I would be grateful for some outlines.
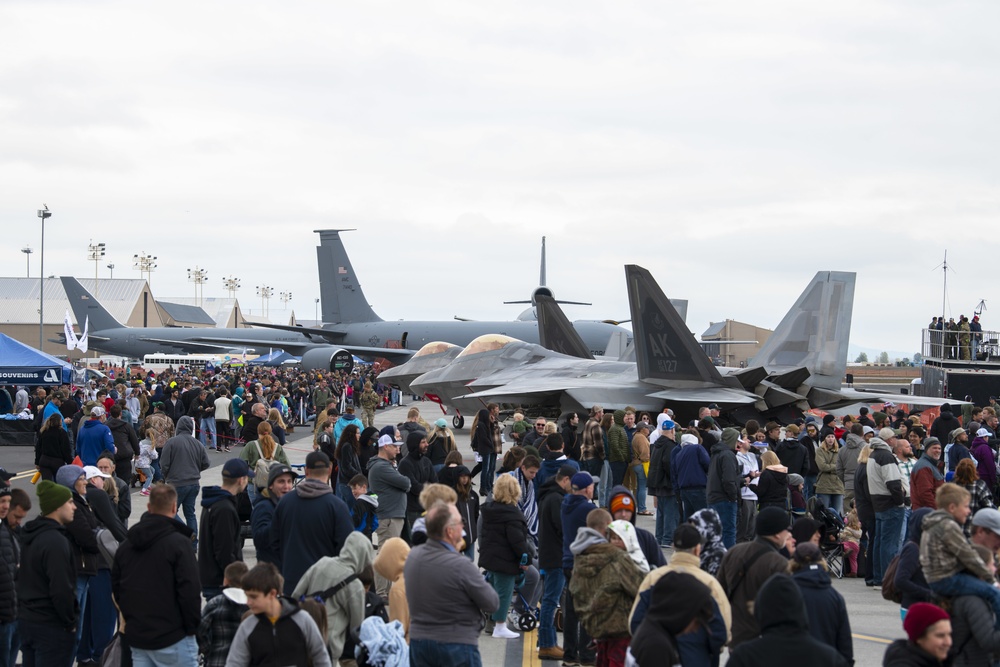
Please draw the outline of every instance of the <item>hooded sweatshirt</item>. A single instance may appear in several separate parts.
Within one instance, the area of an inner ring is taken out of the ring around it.
[[[787,574],[775,574],[766,581],[757,594],[754,605],[754,615],[761,632],[761,637],[742,644],[731,650],[728,666],[733,667],[748,667],[798,664],[807,656],[810,667],[847,667],[849,661],[834,649],[811,636],[808,629],[808,614],[799,588]]]
[[[240,522],[235,495],[220,486],[207,486],[202,491],[202,512],[199,523],[198,559],[200,577],[203,588],[222,588],[224,581],[224,570],[231,563],[242,559],[242,546]]]
[[[68,631],[74,629],[79,618],[80,610],[76,600],[76,556],[64,528],[54,520],[41,515],[26,524],[20,538],[22,550],[20,567],[16,587],[20,618],[27,621],[57,626]]]
[[[622,462],[627,463],[631,462],[630,446],[627,433],[624,427],[624,410],[616,410],[613,415],[614,423],[608,431],[609,462]]]
[[[589,528],[581,528],[570,549],[576,559],[569,587],[578,617],[586,630],[595,640],[627,637],[629,632],[628,621],[630,610],[644,575],[625,551],[608,543],[602,535]]]
[[[280,599],[281,607],[278,619],[272,623],[264,613],[249,617],[241,623],[232,643],[227,664],[240,665],[275,665],[305,667],[330,667],[331,663],[325,642],[316,624],[306,612],[287,599]]]
[[[651,568],[660,567],[667,564],[662,551],[658,544],[654,535],[648,531],[637,526],[637,515],[634,510],[631,515],[630,521],[635,528],[636,537],[647,562]],[[619,495],[627,495],[631,501],[630,507],[637,508],[637,506],[634,494],[622,485],[617,485],[612,488],[609,497],[609,501]]]
[[[853,662],[853,644],[846,603],[842,595],[832,587],[829,574],[819,565],[814,564],[805,569],[793,572],[793,580],[797,585],[805,603],[808,616],[810,634],[819,641],[835,649],[847,660]]]
[[[923,532],[920,544],[920,563],[927,582],[931,584],[965,571],[991,584],[994,578],[966,539],[962,528],[950,513],[943,509],[938,509],[929,514],[922,523]]]
[[[388,596],[389,608],[389,623],[397,619],[402,624],[407,642],[409,641],[410,616],[406,593],[406,583],[404,573],[404,567],[411,548],[402,538],[390,538],[381,546],[374,561],[373,568],[376,573],[392,583]]]
[[[855,472],[858,465],[858,456],[865,443],[863,438],[853,433],[847,433],[844,444],[838,452],[837,467],[837,473],[842,479],[846,490],[850,490],[853,494]]]
[[[941,406],[939,415],[932,424],[928,432],[928,436],[933,437],[937,437],[941,443],[949,443],[949,434],[956,429],[961,428],[961,422],[955,417],[950,404],[946,403]]]
[[[359,532],[354,532],[347,539],[339,556],[321,558],[307,570],[293,591],[293,597],[311,596],[337,586],[350,577],[357,575],[372,564],[374,554],[371,541]],[[339,657],[342,653],[347,633],[353,628],[359,627],[364,619],[365,603],[365,590],[361,580],[355,579],[324,600],[327,613],[327,631],[326,640],[331,655]]]
[[[622,520],[615,520],[610,524],[609,529],[613,531],[624,543],[629,556],[637,567],[645,574],[650,571],[650,566],[639,544],[638,538],[636,534],[636,529],[630,522]]]
[[[996,488],[997,476],[997,469],[994,452],[989,445],[987,437],[977,437],[972,441],[971,453],[972,457],[977,461],[977,471],[980,478],[986,483],[988,488],[992,490]]]
[[[571,548],[579,530],[585,527],[587,514],[595,508],[594,504],[584,496],[576,494],[567,494],[563,500],[560,512],[563,530],[562,568],[567,569],[572,569],[574,565],[574,553]]]
[[[887,511],[904,505],[905,493],[897,460],[886,442],[877,437],[873,437],[870,442],[872,450],[866,466],[868,483],[873,507],[876,513]]]
[[[104,450],[115,452],[114,440],[110,429],[98,419],[88,419],[81,427],[76,437],[76,450],[84,465],[95,466],[100,455]]]
[[[176,487],[199,485],[201,472],[207,469],[210,464],[206,448],[193,436],[195,428],[193,419],[188,416],[183,416],[178,420],[174,436],[168,439],[164,444],[160,460],[161,470],[166,481]]]
[[[423,432],[409,434],[407,438],[408,452],[398,465],[398,472],[409,479],[410,483],[406,498],[406,513],[421,513],[423,509],[419,501],[419,496],[425,485],[437,482],[437,475],[429,458],[421,453],[419,444],[426,436]],[[376,495],[382,495],[376,491]]]

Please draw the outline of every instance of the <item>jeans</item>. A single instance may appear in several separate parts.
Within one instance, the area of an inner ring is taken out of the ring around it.
[[[353,510],[355,503],[355,499],[350,485],[337,481],[335,495],[345,502],[350,510]]]
[[[482,663],[478,645],[454,643],[442,643],[425,639],[412,639],[409,646],[409,663],[411,667],[439,667],[443,665],[448,665],[452,667],[482,667]]]
[[[700,488],[690,488],[681,490],[682,514],[683,521],[687,521],[692,514],[707,507],[706,489],[702,487]]]
[[[151,486],[153,482],[154,473],[152,467],[148,467],[144,468],[136,468],[140,471],[146,476],[146,479],[142,486],[142,491],[148,490]]]
[[[806,501],[815,494],[815,486],[817,479],[817,475],[804,475],[803,497]]]
[[[480,491],[488,493],[492,492],[495,473],[497,455],[494,453],[481,457],[483,458],[482,465],[480,483]]]
[[[741,500],[737,528],[737,542],[744,542],[752,541],[755,536],[755,522],[757,514],[757,501],[745,498]]]
[[[13,620],[8,622],[0,622],[0,667],[14,667],[16,663],[16,658],[20,647],[17,620]]]
[[[81,619],[82,631],[80,643],[77,650],[77,662],[95,661],[99,663],[104,651],[114,635],[118,617],[112,598],[111,581],[111,573],[109,569],[99,569],[97,575],[92,578],[88,586],[87,601],[85,608],[81,608]]]
[[[877,545],[876,562],[874,570],[874,578],[877,585],[881,584],[883,575],[893,557],[898,553],[900,546],[900,537],[905,515],[903,506],[880,512],[876,512],[876,539]]]
[[[625,475],[628,468],[628,463],[624,461],[611,461],[610,463],[612,475],[612,479],[611,486],[623,485]]]
[[[567,594],[565,598],[565,606],[563,610],[564,644],[564,657],[567,661],[574,660],[594,662],[594,652],[590,647],[591,639],[588,633],[578,618],[573,601],[573,597],[569,592],[569,585],[572,575],[572,570],[563,569],[566,582]]]
[[[379,548],[388,540],[394,537],[401,537],[405,522],[405,518],[379,517],[379,524],[375,534]],[[391,582],[376,572],[375,577],[376,590],[377,594],[385,598],[387,597]],[[291,593],[290,589],[287,593]]]
[[[539,648],[545,648],[557,646],[557,638],[555,626],[555,616],[558,603],[565,585],[565,577],[561,569],[554,568],[542,571],[544,579],[544,586],[538,630],[538,642]]]
[[[154,475],[154,482],[161,481],[159,482],[165,481],[161,471],[160,463],[158,458],[151,461],[151,467],[153,471]]]
[[[505,622],[514,590],[515,579],[515,575],[504,574],[495,572],[488,572],[488,576],[493,587],[497,593],[499,598],[499,606],[490,618],[497,623],[501,623]]]
[[[207,442],[208,440],[207,436],[210,432],[211,436],[212,447],[219,447],[216,426],[216,422],[214,418],[200,418],[200,440],[203,446],[208,446]]]
[[[657,502],[655,522],[656,526],[655,533],[657,544],[661,546],[671,546],[674,533],[677,527],[679,516],[677,498],[673,495],[668,496],[657,496]]]
[[[75,651],[75,637],[73,632],[57,626],[22,620],[18,620],[18,632],[21,638],[22,664],[26,667],[72,667],[74,663]]]
[[[979,597],[987,602],[993,609],[995,618],[994,629],[1000,627],[1000,590],[993,586],[969,574],[961,573],[929,584],[933,592],[940,596],[953,598],[958,596],[969,595]]]
[[[844,496],[840,494],[835,494],[819,493],[815,495],[827,508],[835,510],[840,516],[843,516],[843,508]]]
[[[198,665],[198,646],[194,636],[187,636],[176,643],[163,649],[151,650],[131,648],[133,667],[184,667]]]
[[[647,499],[647,480],[643,465],[639,464],[632,467],[634,473],[636,477],[636,494],[637,512],[643,512],[647,511],[646,501]]]
[[[183,508],[186,525],[193,531],[196,537],[198,534],[198,529],[196,511],[196,501],[199,491],[199,485],[194,485],[176,486],[178,506]],[[178,514],[177,519],[181,520]]]
[[[736,543],[736,537],[738,505],[736,501],[724,501],[722,502],[712,503],[709,507],[714,510],[719,516],[722,527],[722,537],[724,545],[728,549],[732,548]]]
[[[77,575],[76,582],[76,598],[81,615],[78,619],[73,648],[74,656],[81,641],[84,625],[82,615],[86,607],[89,589],[89,585],[93,575]]]

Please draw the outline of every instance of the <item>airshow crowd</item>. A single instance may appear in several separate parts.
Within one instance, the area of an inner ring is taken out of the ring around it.
[[[365,372],[323,375],[283,369],[108,378],[80,390],[16,391],[15,403],[38,417],[36,498],[5,485],[0,494],[0,665],[13,664],[18,651],[27,665],[118,664],[160,665],[480,665],[480,635],[502,643],[538,626],[536,657],[566,665],[718,665],[725,650],[731,665],[773,665],[806,659],[818,665],[853,665],[853,640],[844,598],[831,586],[831,573],[852,577],[898,602],[906,638],[888,646],[884,665],[992,665],[1000,648],[1000,592],[994,580],[1000,521],[993,499],[997,492],[998,407],[943,409],[929,425],[889,404],[871,415],[807,417],[796,422],[727,426],[714,404],[683,426],[669,408],[658,414],[594,407],[556,422],[516,413],[504,423],[495,404],[480,410],[460,443],[443,418],[429,424],[414,406],[402,423],[375,426],[376,409],[392,403],[393,395]],[[300,471],[289,464],[284,436],[295,428],[312,428],[312,448]],[[224,462],[220,486],[200,486],[213,455],[236,445],[241,454]],[[147,504],[139,522],[126,530],[134,484]],[[253,543],[256,565],[242,563],[246,542]],[[653,516],[653,532],[636,526],[640,515]],[[21,525],[34,501],[41,516]]]

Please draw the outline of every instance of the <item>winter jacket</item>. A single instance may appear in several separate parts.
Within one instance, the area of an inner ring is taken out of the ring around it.
[[[809,568],[795,572],[792,577],[802,596],[808,616],[809,633],[817,640],[837,650],[849,663],[853,663],[853,644],[850,625],[846,603],[842,595],[832,587],[829,574],[818,565],[813,565]]]
[[[271,528],[277,503],[270,497],[270,490],[265,490],[253,506],[251,521],[252,538],[256,552],[256,561],[261,562],[269,562],[281,569],[280,545],[271,542]]]
[[[788,477],[787,470],[782,466],[773,466],[763,469],[758,479],[757,492],[760,509],[771,506],[786,510],[788,502]]]
[[[562,567],[563,530],[560,510],[563,500],[567,494],[556,482],[553,476],[540,486],[539,495],[538,566],[540,570],[558,569]]]
[[[815,487],[815,492],[824,494],[843,495],[845,491],[845,483],[837,474],[838,459],[839,450],[835,452],[821,445],[816,451],[816,462],[819,472]]]
[[[860,522],[874,530],[876,518],[868,483],[867,472],[867,466],[863,465],[859,465],[856,471],[854,483],[855,499],[855,504]]]
[[[52,470],[53,472],[63,465],[70,464],[73,459],[72,450],[67,432],[61,429],[49,429],[39,434],[35,447],[34,465],[43,466]]]
[[[194,422],[190,417],[182,416],[176,426],[175,435],[164,443],[160,459],[161,470],[165,480],[176,487],[190,486],[199,484],[201,472],[207,469],[210,464],[206,448],[193,436],[195,427]]]
[[[711,461],[707,451],[698,443],[677,445],[671,452],[670,468],[673,476],[673,486],[675,490],[706,488],[707,484],[707,472]]]
[[[204,588],[222,588],[224,580],[224,570],[230,563],[242,560],[242,551],[240,523],[236,499],[229,491],[219,486],[207,486],[202,491],[202,512],[199,523],[198,558],[200,580]]]
[[[21,550],[18,539],[9,528],[5,521],[0,520],[0,622],[7,623],[15,621],[17,617],[17,599],[15,587],[16,582]]]
[[[345,413],[337,420],[334,426],[333,436],[333,440],[336,444],[340,442],[340,437],[346,427],[352,424],[358,426],[359,432],[364,429],[364,423],[356,416],[349,413]]]
[[[721,442],[712,446],[710,465],[708,470],[706,491],[708,504],[723,502],[738,502],[740,498],[740,490],[743,480],[740,473],[741,467],[736,457],[735,451]]]
[[[16,583],[19,619],[37,623],[55,626],[68,631],[75,629],[81,613],[76,598],[76,584],[77,574],[76,551],[71,544],[65,529],[52,519],[40,516],[26,523],[21,535],[21,564]]]
[[[882,663],[883,667],[942,667],[948,663],[942,663],[917,645],[905,639],[899,639],[892,642],[886,650]]]
[[[590,418],[586,423],[581,438],[581,461],[594,460],[603,460],[605,455],[604,449],[603,432],[598,421]]]
[[[977,462],[977,471],[979,476],[986,484],[989,489],[995,489],[997,480],[997,466],[995,460],[995,454],[989,445],[987,437],[976,437],[973,441],[971,449],[971,455]]]
[[[906,610],[913,604],[919,602],[934,602],[935,597],[928,584],[922,570],[919,558],[920,544],[923,532],[923,520],[933,511],[930,507],[912,511],[907,529],[907,539],[899,553],[899,557],[894,584],[898,592],[902,595],[901,608]]]
[[[777,443],[775,447],[774,452],[778,457],[782,465],[785,466],[790,474],[799,474],[803,476],[808,475],[809,461],[805,445],[795,439],[787,439]]]
[[[283,496],[276,509],[271,528],[271,542],[280,545],[282,573],[285,579],[284,592],[290,594],[306,570],[320,558],[327,556],[337,556],[349,535],[354,532],[350,512],[344,501],[334,495],[331,486],[316,479],[306,478],[292,491]]]
[[[989,604],[981,598],[971,595],[953,597],[951,603],[952,647],[948,655],[953,659],[952,667],[975,667],[995,664],[995,656],[1000,655],[1000,631],[994,628],[994,613]]]
[[[232,643],[230,653],[227,659],[227,667],[248,667],[252,666],[271,667],[330,667],[331,662],[325,642],[312,618],[291,601],[282,598],[279,619],[273,624],[264,613],[249,617],[241,623]]]
[[[106,424],[112,435],[115,448],[115,459],[116,463],[130,461],[139,454],[139,448],[138,439],[134,429],[130,422],[126,422],[121,419],[111,417],[107,420]]]
[[[428,440],[428,457],[433,465],[443,465],[449,453],[457,450],[454,436],[450,430],[435,430]]]
[[[481,528],[479,540],[479,566],[486,570],[503,574],[515,575],[520,573],[520,566],[525,555],[530,555],[533,550],[529,543],[528,531],[524,516],[516,505],[505,504],[490,500],[481,507]]]
[[[225,667],[230,646],[241,623],[243,615],[248,611],[245,594],[242,589],[227,587],[218,595],[209,600],[202,611],[197,634],[200,654],[205,658],[202,667]]]
[[[805,433],[798,438],[805,448],[808,461],[808,474],[813,476],[818,475],[818,469],[815,460],[815,453],[818,448],[818,442],[809,436],[808,433]]]
[[[905,494],[897,461],[888,444],[877,437],[873,437],[870,442],[872,449],[867,465],[868,488],[870,492],[873,508],[876,513],[887,511],[904,505]]]
[[[404,577],[408,584],[406,597],[410,613],[410,639],[426,639],[438,642],[478,645],[481,634],[480,620],[483,613],[492,614],[499,606],[499,598],[492,586],[486,582],[480,570],[466,557],[450,549],[440,541],[431,540],[411,550],[404,567]]]
[[[612,545],[602,536],[592,529],[584,528],[573,542],[571,550],[575,557],[575,562],[569,588],[578,617],[590,636],[598,640],[629,636],[628,615],[644,576],[626,552]]]
[[[572,467],[579,471],[580,467],[578,462],[568,457],[565,449],[556,452],[546,449],[542,454],[541,466],[534,480],[534,487],[539,488],[548,480],[553,477],[564,464]]]
[[[95,532],[100,526],[94,513],[88,501],[73,490],[72,495],[76,509],[71,522],[65,526],[70,542],[76,553],[77,575],[96,575],[99,568],[103,562],[97,543]]]
[[[937,437],[943,445],[950,442],[949,436],[954,430],[962,427],[961,422],[955,417],[950,404],[942,404],[939,415],[933,422],[928,432],[928,437]]]
[[[118,542],[126,540],[127,529],[109,495],[102,489],[87,485],[86,498],[99,525],[109,530]],[[108,569],[103,559],[99,562],[101,568]]]
[[[752,541],[735,545],[723,558],[717,576],[732,605],[732,647],[759,637],[761,628],[754,614],[754,603],[758,592],[771,575],[786,572],[788,561],[778,550],[773,543],[759,537]],[[800,613],[800,619],[804,624],[805,614]],[[756,559],[747,567],[751,559]]]
[[[809,617],[799,588],[790,576],[781,574],[766,580],[755,599],[754,610],[755,621],[761,631],[761,636],[731,649],[728,667],[770,667],[774,665],[794,665],[807,661],[810,667],[846,667],[851,663],[835,649],[816,639],[809,632]]]
[[[111,573],[112,590],[126,621],[125,637],[130,646],[150,650],[165,648],[196,632],[201,616],[201,586],[195,554],[191,542],[194,533],[183,523],[171,517],[147,513],[128,532],[127,539],[118,547]]]
[[[570,548],[577,535],[578,530],[586,526],[586,517],[596,506],[584,496],[575,494],[568,494],[564,497],[560,510],[560,515],[562,523],[563,536],[562,559],[562,568],[567,569],[572,569],[574,564],[574,555]]]
[[[939,509],[934,511],[925,518],[922,525],[923,531],[920,544],[920,561],[925,578],[930,585],[960,572],[965,571],[991,584],[994,578],[966,539],[961,527],[946,510]]]
[[[845,443],[840,449],[837,454],[836,474],[843,482],[845,490],[853,493],[855,473],[858,465],[858,458],[861,449],[865,444],[863,438],[853,433],[848,433],[845,437]]]
[[[340,454],[337,460],[337,483],[343,484],[349,486],[351,480],[356,476],[363,473],[358,453],[352,444],[346,443],[341,447]]]
[[[665,436],[660,436],[651,444],[650,463],[647,478],[647,492],[651,495],[659,497],[674,497],[674,490],[671,477],[670,454],[677,444],[674,440]]]
[[[437,482],[437,475],[429,458],[420,453],[419,447],[414,447],[398,464],[399,473],[409,479],[410,483],[406,498],[406,513],[421,513],[423,509],[419,501],[419,496],[425,485]]]
[[[910,473],[910,485],[911,507],[914,511],[921,508],[937,509],[936,504],[936,491],[944,482],[944,478],[937,466],[938,460],[930,458],[925,452],[916,463]]]
[[[632,437],[632,451],[633,463],[644,463],[650,461],[650,443],[647,436],[637,433]]]
[[[616,410],[614,414],[614,422],[608,431],[609,462],[623,462],[627,463],[631,462],[632,458],[629,452],[629,444],[628,435],[624,427],[624,410]]]
[[[657,542],[655,536],[650,532],[637,526],[637,513],[633,510],[630,521],[635,528],[636,537],[647,563],[651,569],[667,565],[661,548]],[[638,507],[634,494],[623,485],[617,485],[611,488],[608,499],[612,499],[619,495],[627,495],[631,502],[630,505],[633,509]]]
[[[502,444],[499,425],[492,418],[489,411],[484,408],[479,411],[477,415],[476,427],[472,437],[472,446],[473,450],[482,456],[485,457],[501,453]]]
[[[377,515],[380,521],[395,518],[405,518],[408,504],[407,494],[411,485],[410,478],[401,474],[391,462],[380,457],[374,457],[368,461],[368,471],[369,489],[379,497],[379,505]]]
[[[293,592],[293,598],[312,595],[338,585],[352,575],[356,575],[372,565],[374,554],[371,540],[356,531],[347,540],[339,556],[321,558],[306,571]],[[327,634],[325,640],[332,656],[341,656],[347,634],[354,628],[359,627],[364,619],[365,603],[365,589],[360,580],[356,579],[325,600],[327,615]]]
[[[108,427],[98,419],[88,419],[81,427],[76,437],[76,450],[84,465],[95,466],[101,454],[105,451],[115,452],[114,438]]]

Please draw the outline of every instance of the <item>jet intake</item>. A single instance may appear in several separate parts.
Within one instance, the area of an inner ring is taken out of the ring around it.
[[[300,366],[305,370],[328,372],[342,372],[350,373],[353,369],[353,356],[349,351],[333,346],[325,346],[311,349],[303,353]]]

